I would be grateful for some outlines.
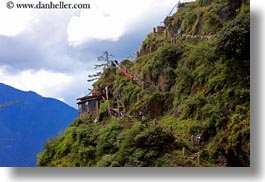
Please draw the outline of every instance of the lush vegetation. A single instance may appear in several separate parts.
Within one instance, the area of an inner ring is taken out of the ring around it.
[[[121,64],[146,84],[144,89],[135,82],[123,76],[118,68],[106,68],[99,79],[94,85],[95,88],[103,89],[107,86],[111,90],[112,98],[109,102],[114,102],[119,99],[127,117],[120,119],[111,119],[103,116],[100,123],[85,123],[77,120],[61,135],[48,141],[43,152],[38,155],[38,166],[250,166],[250,160],[250,23],[249,0],[232,1],[228,0],[197,0],[196,2],[179,4],[179,11],[172,16],[165,19],[165,24],[167,33],[162,35],[151,33],[142,44],[142,48],[155,47],[153,52],[137,57],[135,61],[124,60]],[[186,35],[200,35],[195,38],[179,35],[179,30]],[[145,114],[142,118],[136,117],[139,110]],[[173,36],[176,40],[174,44],[170,41]],[[103,103],[102,109],[103,113],[106,109]],[[185,154],[185,150],[190,151],[189,155]],[[201,136],[200,141],[195,138]],[[197,160],[199,154],[201,162]],[[206,39],[207,35],[211,37]]]
[[[159,126],[154,125],[150,126],[137,122],[133,123],[125,120],[106,120],[106,123],[100,123],[88,125],[76,120],[66,131],[57,138],[51,138],[45,145],[45,151],[39,155],[38,165],[41,166],[45,165],[52,166],[130,166],[167,166],[168,164],[163,159],[171,156],[172,149],[174,149],[174,136],[169,132],[164,130]]]

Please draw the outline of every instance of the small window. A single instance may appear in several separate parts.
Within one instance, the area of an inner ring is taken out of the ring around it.
[[[88,107],[89,109],[94,110],[95,110],[96,106],[96,101],[90,101]]]
[[[87,109],[87,107],[83,102],[82,107],[82,112],[85,112]]]

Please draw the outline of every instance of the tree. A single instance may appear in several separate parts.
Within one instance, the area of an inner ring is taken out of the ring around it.
[[[105,62],[101,64],[95,64],[94,67],[96,69],[102,67],[104,68],[102,69],[104,69],[111,66],[111,65],[113,61],[114,60],[109,60],[111,59],[109,58],[114,56],[110,54],[109,53],[108,51],[104,51],[103,53],[104,54],[98,57],[97,58],[98,61],[101,62]],[[101,77],[102,71],[97,72],[96,74],[88,75],[89,78],[92,78],[86,81],[90,82],[94,81],[98,79],[99,79],[100,75]]]
[[[106,63],[95,65],[95,69],[99,67],[105,66],[104,67],[104,69],[109,66],[111,65],[111,60],[109,58],[114,56],[110,54],[109,53],[108,51],[104,51],[103,55],[98,57],[99,58],[97,58],[99,62],[103,61]]]

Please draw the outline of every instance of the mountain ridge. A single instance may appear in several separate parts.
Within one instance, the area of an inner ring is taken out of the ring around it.
[[[65,104],[74,109],[77,109],[67,103],[56,98],[43,96],[42,95],[37,93],[37,92],[31,90],[25,91],[19,89],[6,84],[0,82],[0,87],[4,87],[7,89],[4,89],[8,91],[12,90],[21,93],[19,94],[23,94],[27,93],[26,94],[34,96],[35,95],[37,97],[41,97],[45,99],[51,99],[51,100],[63,102]],[[0,97],[1,101],[1,102],[12,102],[12,98],[10,101],[9,96],[8,96],[5,97],[1,99]],[[5,93],[3,93],[0,89],[0,95]],[[10,96],[11,97],[15,96],[13,95],[14,96]],[[0,103],[2,104],[4,103]]]
[[[2,146],[11,146],[4,150],[0,150],[0,166],[19,166],[24,167],[36,165],[36,155],[43,147],[44,143],[48,138],[56,136],[59,132],[64,130],[77,115],[76,109],[58,100],[51,98],[46,98],[32,91],[25,92],[7,85],[0,83],[0,104],[4,105],[0,109],[0,138],[12,138],[13,140],[0,143]]]

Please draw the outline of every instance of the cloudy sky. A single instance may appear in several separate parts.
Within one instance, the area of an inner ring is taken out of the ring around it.
[[[152,28],[160,24],[178,0],[143,0],[139,1],[133,0],[64,0],[65,3],[90,3],[90,9],[76,10],[52,10],[8,9],[5,4],[10,0],[0,0],[0,82],[4,83],[25,91],[32,90],[43,96],[57,98],[76,108],[76,98],[84,95],[88,93],[87,89],[91,87],[86,80],[88,79],[88,75],[98,71],[93,68],[98,56],[102,54],[105,49],[113,54],[116,60],[120,60],[127,57],[136,51],[148,33],[152,32]],[[41,0],[24,0],[24,3],[37,3]],[[14,3],[23,3],[23,0],[13,0]],[[51,0],[42,0],[41,3],[47,3]],[[52,0],[55,3],[59,1]]]

